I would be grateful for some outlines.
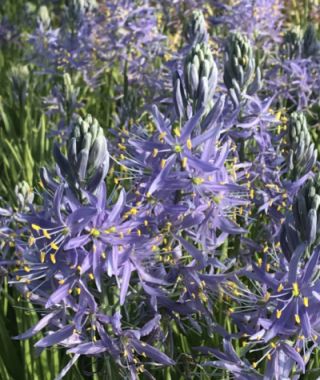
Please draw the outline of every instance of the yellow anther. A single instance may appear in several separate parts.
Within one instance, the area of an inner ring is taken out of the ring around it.
[[[65,280],[63,279],[61,279],[57,282],[61,285],[63,285],[65,282]]]
[[[77,267],[77,269],[79,272],[80,274],[82,269],[80,265],[79,264]]]
[[[116,232],[116,227],[113,226],[103,231],[107,234],[112,233],[114,233]]]
[[[264,297],[264,301],[266,302],[269,301],[271,294],[268,292],[267,291]]]
[[[181,133],[180,128],[176,127],[173,131],[175,136],[180,137],[181,137]]]
[[[80,287],[76,287],[75,290],[77,295],[80,295],[81,291],[81,288]]]
[[[253,361],[252,366],[254,369],[257,368],[257,364],[258,363],[254,362]]]
[[[141,230],[139,229],[137,229],[137,234],[140,238],[141,234]]]
[[[134,207],[130,209],[129,214],[134,215],[136,215],[138,212],[138,210]]]
[[[164,159],[162,159],[160,165],[162,169],[164,168],[166,164],[166,160]]]
[[[50,254],[50,259],[53,264],[56,264],[56,259],[55,254]]]
[[[36,240],[34,237],[30,236],[28,240],[28,244],[30,247],[34,245]]]
[[[293,290],[292,289],[292,294],[294,297],[298,297],[300,293],[299,291],[299,287],[297,282],[295,282],[292,284]]]
[[[269,250],[268,245],[265,245],[263,249],[264,254],[265,253],[268,252],[268,248]]]
[[[187,161],[188,161],[187,157],[183,157],[182,162],[182,168],[185,169],[186,169],[187,165]]]
[[[202,184],[204,181],[204,179],[199,177],[194,177],[192,180],[193,184],[198,185]]]
[[[46,229],[43,229],[43,235],[46,237],[44,238],[51,239],[51,236]]]
[[[258,258],[257,261],[258,266],[261,267],[262,265],[262,261],[263,263],[262,258]]]
[[[40,253],[40,262],[43,263],[44,263],[46,255],[46,252],[42,251]]]
[[[25,273],[26,272],[30,272],[30,270],[31,270],[29,266],[25,265],[24,268]]]
[[[92,228],[90,232],[90,234],[94,237],[99,237],[100,235],[100,231],[94,228]]]
[[[187,140],[187,147],[190,151],[192,148],[192,142],[190,138]]]
[[[106,259],[106,254],[107,253],[103,252],[102,251],[101,256],[103,259]]]
[[[283,284],[281,283],[280,283],[277,289],[277,292],[281,292],[284,288]]]
[[[125,233],[121,232],[119,234],[120,239],[123,239],[124,238],[124,234]]]
[[[250,199],[253,199],[255,194],[254,189],[252,189],[251,188],[250,193],[249,197],[250,195]]]
[[[281,127],[280,123],[277,127],[277,134],[280,134],[281,132]]]
[[[158,151],[159,152],[157,148],[154,148],[153,151],[152,155],[154,158],[158,155]]]
[[[57,251],[59,248],[59,247],[56,243],[52,242],[51,241],[50,246],[52,249]]]
[[[267,356],[267,360],[271,361],[270,360],[272,359],[271,354],[268,353]]]
[[[120,150],[125,151],[126,150],[126,146],[120,143],[118,143],[118,147]]]
[[[303,303],[305,307],[308,307],[309,305],[309,301],[308,297],[303,297]]]
[[[300,321],[300,316],[297,314],[295,314],[295,320],[297,324],[300,324],[301,320]]]
[[[276,348],[276,344],[273,342],[271,342],[271,346],[274,350]]]
[[[279,319],[280,319],[282,314],[282,310],[278,310],[280,309],[276,310],[276,318]]]
[[[94,277],[93,273],[89,273],[89,275],[88,275],[91,280],[95,279],[94,278]]]
[[[41,227],[39,225],[33,224],[31,225],[32,229],[35,229],[33,230],[37,231],[41,230]]]
[[[166,132],[161,132],[159,135],[159,140],[162,141],[163,141],[164,137],[166,137]]]
[[[204,294],[201,290],[198,294],[199,297],[202,302],[206,303],[208,300],[208,298],[206,294]]]
[[[148,220],[144,220],[144,226],[148,226]]]

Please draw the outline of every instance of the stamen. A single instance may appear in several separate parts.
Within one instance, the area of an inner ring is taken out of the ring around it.
[[[43,263],[44,263],[46,255],[46,252],[42,251],[40,253],[40,262]]]
[[[299,290],[298,283],[296,282],[295,281],[292,285],[293,289],[292,291],[292,295],[295,297],[298,297],[300,293]]]
[[[55,254],[50,254],[50,259],[53,264],[56,264],[56,259]]]

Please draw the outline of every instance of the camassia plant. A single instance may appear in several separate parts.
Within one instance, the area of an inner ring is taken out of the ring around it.
[[[35,379],[51,379],[39,364],[32,364],[29,343],[36,355],[53,359],[50,369],[57,380],[78,378],[103,379],[209,379],[272,380],[315,378],[319,375],[320,307],[320,177],[315,126],[319,115],[319,50],[317,31],[312,25],[290,29],[283,1],[198,2],[202,10],[189,11],[194,2],[157,4],[153,1],[112,1],[74,0],[69,2],[25,7],[35,22],[24,27],[30,33],[19,36],[29,47],[24,56],[25,62],[6,69],[5,99],[0,104],[2,147],[16,156],[10,179],[10,160],[5,156],[2,190],[15,181],[14,192],[0,198],[1,263],[0,268],[4,310],[8,310],[7,299],[16,311],[17,321],[10,347],[28,349],[28,370]],[[24,376],[22,370],[6,363],[10,353],[4,350],[5,355],[0,354],[0,372],[9,379]],[[0,41],[9,42],[14,29],[7,20],[0,19]],[[183,24],[185,28],[173,43],[169,35]],[[34,317],[23,320],[24,308]],[[28,129],[35,119],[40,128]]]

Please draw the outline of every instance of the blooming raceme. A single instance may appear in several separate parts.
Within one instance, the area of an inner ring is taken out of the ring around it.
[[[213,319],[208,291],[220,278],[211,277],[211,271],[219,265],[213,254],[229,235],[239,233],[243,230],[229,218],[230,210],[245,203],[245,190],[233,181],[225,165],[229,150],[228,140],[219,146],[218,142],[223,121],[219,117],[221,112],[215,107],[203,118],[203,108],[185,121],[166,118],[154,105],[151,110],[157,131],[149,136],[139,127],[133,137],[124,132],[113,155],[118,154],[121,161],[120,172],[116,182],[123,181],[122,189],[113,188],[109,196],[104,180],[109,168],[109,157],[107,142],[97,121],[89,115],[84,119],[79,118],[67,142],[67,159],[56,144],[54,154],[57,165],[55,174],[43,168],[41,174],[44,207],[22,217],[30,226],[29,241],[20,240],[24,251],[20,266],[15,269],[15,283],[27,298],[45,308],[48,312],[38,324],[19,338],[26,338],[46,327],[49,333],[35,345],[42,348],[60,344],[74,354],[96,355],[106,353],[125,364],[133,379],[144,370],[143,357],[162,365],[174,364],[173,360],[159,350],[163,335],[144,340],[154,330],[162,331],[160,306],[170,318],[171,313],[193,319],[196,310],[203,310],[209,319]],[[144,300],[145,313],[135,322],[136,330],[129,328],[132,322],[121,311],[135,295]],[[109,308],[100,303],[107,290],[113,300]],[[132,171],[134,191],[126,186],[127,175]],[[223,102],[219,101],[218,106],[223,108]]]

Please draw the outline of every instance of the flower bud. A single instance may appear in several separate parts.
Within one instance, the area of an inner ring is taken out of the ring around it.
[[[306,174],[311,170],[315,163],[317,158],[317,151],[312,140],[307,126],[307,122],[306,118],[302,112],[294,112],[290,117],[288,125],[288,134],[289,152],[287,160],[289,169],[289,175],[291,179],[295,180]]]
[[[74,127],[71,135],[68,141],[68,147],[67,160],[62,154],[56,145],[54,151],[55,158],[62,175],[68,182],[71,187],[80,188],[91,191],[95,191],[100,184],[104,179],[107,173],[109,166],[109,153],[107,147],[107,142],[102,129],[99,125],[97,120],[88,115],[85,119],[79,118]]]
[[[202,12],[199,10],[195,10],[192,14],[191,20],[189,22],[186,29],[186,38],[188,42],[192,45],[194,45],[200,43],[207,42],[208,40],[208,35],[204,17]]]
[[[184,69],[187,97],[192,103],[196,112],[202,107],[206,108],[210,107],[217,83],[218,77],[218,73],[216,64],[213,58],[212,54],[208,45],[201,43],[193,47],[185,61],[185,71]]]
[[[233,99],[235,94],[239,103],[242,94],[247,92],[250,96],[261,88],[261,79],[260,70],[256,65],[255,59],[253,53],[252,48],[247,38],[238,33],[231,34],[228,40],[225,53],[224,72],[224,82],[229,91],[234,90]]]

